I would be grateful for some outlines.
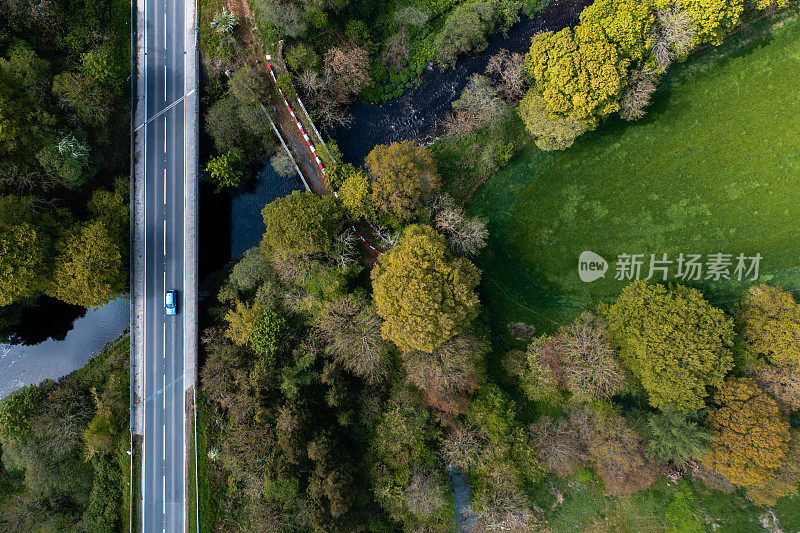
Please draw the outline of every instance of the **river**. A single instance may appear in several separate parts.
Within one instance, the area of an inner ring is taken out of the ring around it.
[[[346,161],[360,165],[374,146],[409,139],[421,141],[430,140],[441,134],[439,127],[445,116],[451,112],[451,102],[458,97],[472,74],[484,72],[490,57],[503,49],[513,52],[524,54],[530,47],[532,37],[543,31],[558,30],[577,24],[580,11],[593,0],[552,0],[545,9],[529,18],[524,16],[507,34],[493,37],[484,51],[460,57],[454,69],[441,70],[430,66],[416,87],[412,91],[397,99],[380,104],[356,104],[351,107],[352,121],[348,126],[335,129],[332,133]]]
[[[119,297],[100,309],[87,311],[85,315],[75,320],[64,336],[57,335],[58,340],[51,338],[34,345],[16,344],[0,344],[0,398],[21,387],[42,382],[47,379],[57,379],[85,365],[91,357],[100,352],[107,343],[117,338],[129,326],[130,308],[127,298]]]

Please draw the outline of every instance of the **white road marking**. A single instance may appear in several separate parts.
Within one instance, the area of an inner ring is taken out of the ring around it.
[[[164,257],[166,257],[167,247],[166,225],[166,219],[164,222],[164,233],[163,237],[164,237],[163,249]]]
[[[165,10],[164,17],[164,46],[165,52],[167,49],[167,33],[166,29],[167,21],[166,23],[167,17],[166,11]]]
[[[165,359],[166,355],[166,346],[165,348],[166,342],[166,322],[164,322],[163,325],[162,346],[162,359]]]
[[[166,103],[167,99],[167,67],[165,63],[164,68],[164,100]]]
[[[164,168],[164,173],[163,188],[164,186],[163,201],[164,205],[166,205],[166,197],[167,191],[166,193],[167,185],[167,170],[168,169]]]
[[[165,460],[165,452],[166,448],[165,439],[165,426],[163,426],[162,437],[162,460]],[[164,396],[165,398],[165,393]]]
[[[164,120],[164,152],[166,155],[167,151],[167,119],[165,115]],[[166,94],[166,84],[165,86],[165,96]],[[165,67],[165,76],[166,74],[166,65]],[[165,99],[166,101],[166,96]]]

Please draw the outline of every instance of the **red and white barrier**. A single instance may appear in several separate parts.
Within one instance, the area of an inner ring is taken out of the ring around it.
[[[278,91],[290,115],[293,119],[305,141],[307,142],[310,150],[314,156],[316,162],[324,177],[326,174],[325,167],[317,152],[315,147],[310,137],[305,131],[303,126],[294,113],[288,101],[283,94],[282,90],[278,86]],[[364,244],[377,254],[380,255],[381,251],[369,243],[356,228],[351,220],[347,219],[350,224],[353,231]],[[276,76],[275,76],[272,65],[269,62],[267,65],[274,82],[277,84]],[[335,198],[339,201],[337,192],[333,191]],[[267,55],[267,60],[271,59]]]

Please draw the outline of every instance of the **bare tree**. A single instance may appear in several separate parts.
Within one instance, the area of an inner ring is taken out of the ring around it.
[[[389,38],[386,43],[386,48],[382,56],[383,61],[391,68],[396,71],[400,71],[403,67],[409,56],[409,42],[406,28],[404,27]]]
[[[485,124],[497,122],[506,106],[498,95],[488,78],[479,74],[473,74],[458,99],[452,103],[453,113],[445,119],[444,126],[448,134],[465,133]]]
[[[659,68],[663,71],[667,69],[675,58],[680,57],[688,53],[695,42],[696,34],[696,29],[689,13],[674,5],[671,9],[661,9],[656,12],[656,22],[653,26],[651,37],[653,57]]]
[[[534,334],[536,330],[534,326],[527,324],[523,322],[515,322],[507,324],[507,327],[509,332],[515,339],[519,340],[523,340],[529,338]]]
[[[296,171],[292,157],[286,150],[280,149],[270,159],[270,164],[279,176],[286,178],[296,174]]]
[[[462,471],[466,471],[475,466],[479,461],[482,448],[486,445],[487,440],[485,434],[477,428],[470,425],[457,425],[442,443],[441,453],[447,464],[457,468]]]
[[[354,374],[373,384],[380,382],[387,376],[388,368],[389,350],[380,333],[381,322],[374,309],[363,301],[349,296],[345,296],[331,303],[326,310],[317,320],[317,327],[328,344],[326,349],[337,361]]]
[[[352,230],[348,229],[339,235],[334,239],[333,250],[329,255],[332,263],[341,271],[345,271],[358,261],[358,253],[356,247],[356,237]]]
[[[410,511],[416,516],[429,517],[438,510],[442,509],[446,502],[444,492],[442,487],[438,481],[436,473],[428,467],[417,467],[408,485],[405,489],[403,495],[403,499]]]
[[[489,233],[485,223],[477,218],[467,216],[461,207],[441,209],[434,217],[434,224],[438,230],[444,234],[453,253],[457,255],[468,256],[477,255],[485,246]]]
[[[518,101],[524,96],[529,84],[523,55],[518,53],[510,53],[506,50],[502,50],[489,59],[485,72],[488,75],[494,80],[500,95],[508,101]]]
[[[560,476],[567,476],[577,470],[583,462],[588,460],[586,449],[575,430],[570,425],[568,420],[563,418],[555,419],[549,416],[542,416],[534,423],[529,426],[530,442],[537,455],[546,469]]]
[[[629,121],[637,120],[643,117],[646,113],[645,108],[649,105],[652,94],[656,91],[658,77],[656,73],[646,70],[639,70],[632,73],[620,101],[620,117]]]
[[[574,323],[562,329],[559,335],[559,342],[563,348],[562,359],[566,387],[575,394],[588,399],[595,398],[609,398],[621,391],[627,381],[624,370],[616,357],[616,353],[609,345],[606,339],[605,327],[592,313],[582,313]]]

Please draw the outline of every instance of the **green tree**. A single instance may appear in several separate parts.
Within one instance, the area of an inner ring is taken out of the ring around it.
[[[733,367],[733,357],[730,350],[733,339],[733,321],[721,310],[710,305],[699,291],[678,284],[668,288],[662,285],[648,285],[644,280],[626,286],[616,302],[605,311],[611,341],[620,349],[622,358],[632,372],[641,382],[648,394],[651,406],[662,408],[670,403],[680,411],[695,410],[704,406],[704,399],[708,393],[706,388],[720,386],[726,374]]]
[[[647,426],[649,440],[647,452],[649,456],[661,461],[672,461],[678,465],[682,465],[691,459],[697,458],[705,452],[707,448],[705,442],[711,439],[711,434],[704,430],[692,416],[686,413],[679,412],[669,406],[661,412],[648,415]]]
[[[441,181],[432,154],[427,148],[418,146],[414,141],[408,140],[377,146],[366,156],[365,165],[372,178],[373,199],[377,212],[388,212],[404,220],[409,220],[416,216],[425,203],[441,188]]]
[[[713,400],[719,407],[709,415],[710,427],[715,437],[706,454],[701,457],[703,464],[723,476],[732,483],[741,486],[757,486],[766,483],[775,470],[784,464],[790,438],[790,426],[781,413],[776,403],[759,388],[754,381],[748,378],[735,378],[728,380],[717,392]]]
[[[278,349],[287,327],[286,321],[283,317],[272,311],[268,310],[261,314],[249,336],[249,341],[253,348],[261,355],[270,357],[274,355]]]
[[[57,258],[54,274],[52,296],[71,304],[94,308],[104,305],[125,291],[127,277],[118,243],[114,241],[105,225],[100,221],[93,221],[81,225],[67,240],[65,251]]]
[[[347,177],[338,192],[339,198],[344,206],[348,211],[353,219],[364,219],[368,221],[374,221],[376,216],[374,207],[372,203],[372,192],[368,176],[359,169]]]
[[[0,439],[4,445],[13,440],[24,439],[30,435],[29,418],[44,396],[38,387],[32,385],[13,392],[0,401]]]
[[[619,99],[626,84],[630,60],[621,56],[617,45],[578,25],[574,31],[568,27],[556,33],[546,32],[536,36],[526,57],[526,65],[533,82],[533,88],[545,99],[548,116],[573,117],[593,129],[599,124],[599,119],[619,110]]]
[[[747,345],[754,354],[767,357],[775,366],[800,366],[800,307],[790,292],[784,291],[777,287],[760,285],[749,288],[739,316]]]
[[[341,210],[332,196],[318,196],[310,192],[293,191],[290,195],[267,204],[261,212],[266,228],[261,244],[262,250],[268,253],[296,255],[311,255],[328,253],[333,248],[333,239],[339,231],[341,216]]]
[[[505,0],[477,0],[459,5],[448,16],[442,29],[436,38],[437,61],[441,67],[449,67],[453,66],[459,54],[473,50],[484,50],[488,43],[488,36],[496,30],[506,31],[519,20],[517,3]]]
[[[237,148],[215,157],[211,157],[206,166],[206,171],[209,172],[210,178],[216,185],[215,191],[218,192],[227,187],[237,187],[240,183],[244,175],[243,169],[244,157],[243,152]]]
[[[479,302],[474,290],[478,284],[480,276],[479,271],[466,259],[453,257],[449,252],[445,238],[428,226],[412,225],[405,230],[400,246],[382,255],[371,274],[375,301],[379,315],[385,320],[382,329],[383,335],[404,350],[417,350],[430,353],[450,338],[459,333],[477,316]]]
[[[116,91],[120,90],[128,73],[128,65],[118,47],[110,41],[105,41],[107,42],[97,47],[86,52],[81,55],[81,69],[83,73],[95,80],[101,84],[109,87]]]
[[[106,123],[112,112],[113,95],[108,88],[102,86],[95,80],[84,74],[76,72],[62,72],[53,78],[52,92],[62,104],[73,112],[81,121],[93,126],[100,126]]]
[[[27,222],[5,227],[0,226],[0,307],[28,298],[38,295],[47,282],[47,271],[45,267],[46,252],[36,230]]]

